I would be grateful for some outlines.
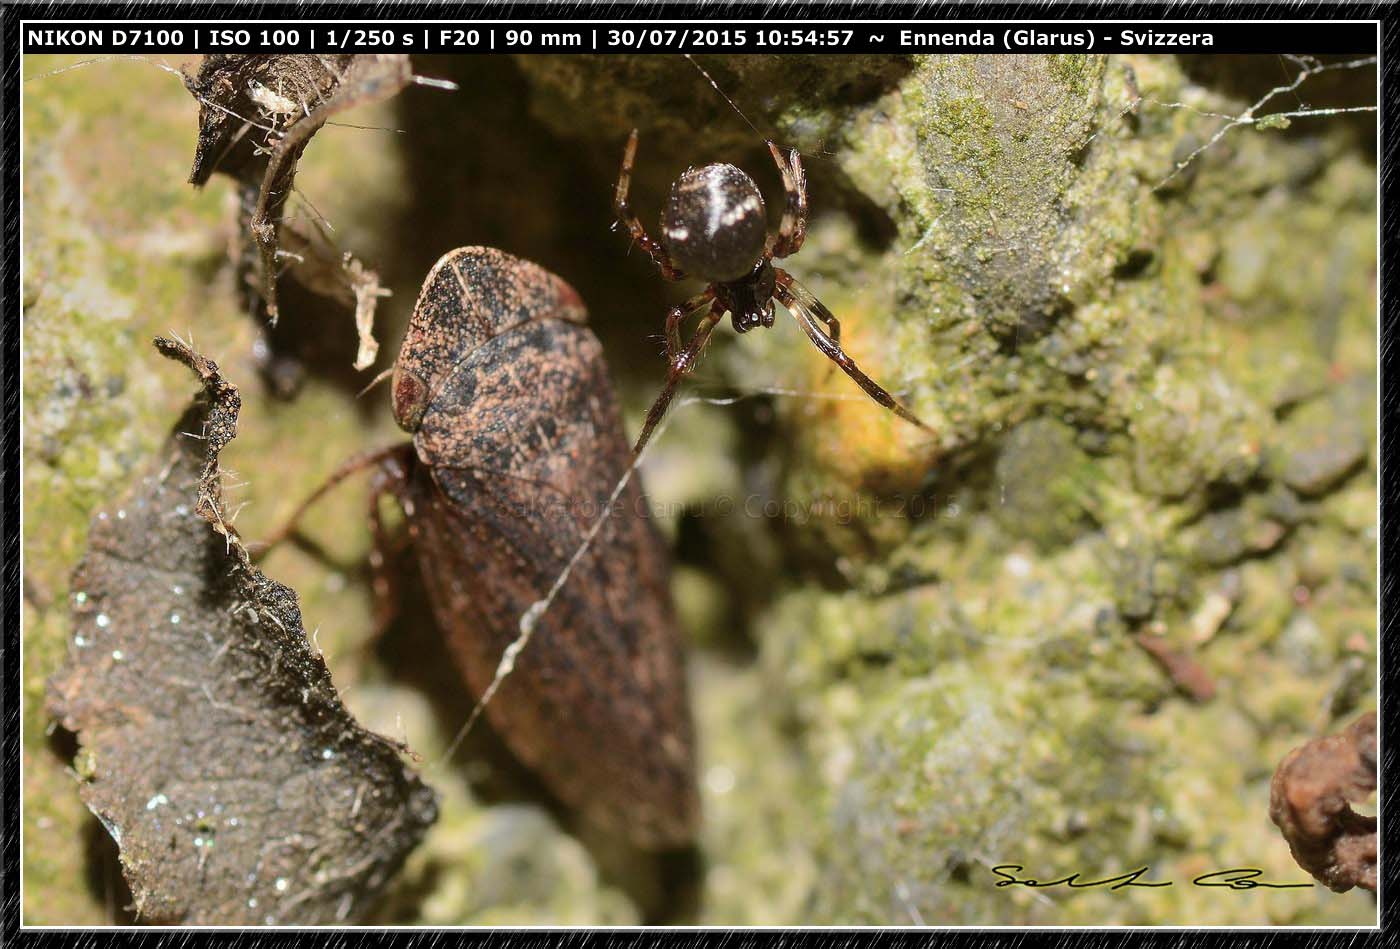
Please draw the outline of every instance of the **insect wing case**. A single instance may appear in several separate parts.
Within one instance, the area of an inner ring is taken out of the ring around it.
[[[584,541],[632,461],[599,342],[585,324],[584,306],[571,287],[542,268],[489,248],[463,248],[444,256],[430,273],[415,309],[398,364],[426,385],[426,405],[414,437],[416,458],[406,485],[410,523],[432,607],[476,697],[487,688],[527,609],[545,596]],[[679,846],[692,840],[698,816],[692,729],[678,630],[669,593],[667,554],[646,515],[635,476],[616,502],[485,711],[517,756],[542,775],[561,799],[593,821],[648,847]]]

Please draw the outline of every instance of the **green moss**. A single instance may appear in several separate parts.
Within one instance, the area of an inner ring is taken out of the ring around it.
[[[1356,549],[1355,576],[1373,543],[1298,532],[1297,524],[1328,515],[1298,498],[1289,482],[1328,491],[1325,510],[1368,510],[1370,412],[1322,382],[1293,387],[1308,409],[1275,415],[1280,357],[1307,373],[1319,342],[1351,353],[1373,403],[1373,299],[1367,289],[1375,222],[1369,203],[1332,222],[1343,248],[1320,259],[1293,239],[1317,209],[1347,206],[1374,184],[1369,179],[1338,204],[1337,173],[1271,206],[1244,196],[1236,167],[1203,161],[1188,202],[1165,202],[1150,192],[1176,148],[1159,115],[1127,123],[1115,101],[1100,103],[1094,142],[1069,163],[1007,108],[988,126],[988,67],[955,58],[928,63],[882,106],[891,121],[925,116],[917,144],[887,136],[846,160],[860,180],[896,182],[887,207],[904,238],[895,297],[905,368],[921,387],[913,403],[942,433],[931,492],[959,498],[960,516],[890,521],[853,531],[819,530],[820,544],[844,553],[850,593],[793,592],[761,620],[765,666],[779,671],[829,792],[813,797],[830,830],[818,900],[831,923],[936,917],[940,922],[1337,918],[1349,905],[1313,893],[1290,907],[1223,907],[1181,887],[1125,905],[1081,900],[1041,905],[989,889],[985,867],[956,854],[997,838],[997,821],[936,780],[919,786],[918,757],[983,714],[974,742],[1005,770],[1016,770],[1026,755],[996,751],[998,733],[1036,745],[1038,721],[1055,721],[1055,741],[1072,734],[1070,703],[1137,723],[1132,777],[1096,772],[1123,729],[1090,727],[1048,757],[1087,769],[1082,777],[1050,767],[1015,785],[989,765],[958,771],[1014,816],[1016,861],[1118,870],[1149,861],[1170,876],[1233,853],[1259,853],[1281,877],[1297,877],[1266,818],[1268,776],[1279,755],[1260,756],[1257,735],[1319,733],[1318,704],[1329,687],[1350,695],[1341,707],[1356,708],[1374,651],[1371,593],[1323,583],[1338,604],[1323,619],[1299,619],[1299,572],[1337,578],[1343,569],[1307,552]],[[1126,635],[1139,623],[1156,630],[1202,663],[1223,694],[1208,708],[1180,701],[1163,673]],[[787,484],[802,496],[862,488],[861,474],[800,454]],[[1086,61],[1051,76],[1082,96],[1085,62],[1108,96],[1121,95],[1121,61]],[[1246,174],[1285,181],[1315,159],[1276,143]],[[1241,569],[1231,611],[1215,626],[1203,625],[1223,567]],[[1170,100],[1183,79],[1157,60],[1135,62],[1139,83]],[[1007,239],[1034,234],[1045,207],[1057,208],[1048,255]],[[1255,328],[1222,309],[1210,280],[1233,280],[1228,298],[1260,316]],[[1034,117],[1060,145],[1077,120],[1048,108]],[[1005,693],[1036,696],[1038,715],[1007,718]],[[1038,793],[1061,827],[1017,809],[1020,798]],[[1053,294],[1052,321],[1036,326],[1036,292]],[[901,146],[919,150],[924,180],[911,179]],[[1209,789],[1234,780],[1230,818]],[[898,575],[923,578],[927,586],[890,595]],[[997,258],[1014,245],[1016,270],[1002,278]],[[979,178],[997,183],[969,196],[958,185]],[[1315,295],[1325,284],[1348,302],[1327,304]],[[1251,240],[1254,277],[1238,282]],[[977,695],[949,709],[946,689]],[[1312,247],[1333,246],[1320,221]],[[944,830],[922,837],[920,819]],[[820,762],[846,762],[835,777]],[[1347,659],[1345,641],[1365,652]],[[976,141],[991,133],[1001,150]],[[1039,154],[1015,151],[1038,140]]]
[[[1065,87],[1067,92],[1076,96],[1082,96],[1092,93],[1094,85],[1102,75],[1101,65],[1096,57],[1083,54],[1060,54],[1046,56],[1048,70],[1051,77]]]
[[[1095,495],[1104,477],[1103,470],[1076,446],[1074,429],[1050,419],[1036,419],[1018,426],[1005,440],[994,473],[999,483],[1006,486],[997,512],[1008,535],[1014,538],[1027,537],[1046,549],[1069,541],[1092,524],[1094,512],[1098,505]]]
[[[1002,156],[1002,143],[996,136],[997,126],[991,111],[981,99],[973,97],[944,99],[935,113],[931,111],[927,129],[928,133],[944,137],[949,141],[948,152],[954,160],[983,168],[987,162],[993,162]]]

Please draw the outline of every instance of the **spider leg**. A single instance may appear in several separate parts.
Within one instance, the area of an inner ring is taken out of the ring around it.
[[[649,236],[641,222],[631,210],[629,200],[630,181],[638,140],[638,131],[633,129],[626,147],[614,195],[614,211],[618,223],[628,230],[633,240],[646,251],[660,269],[663,278],[673,281],[682,279],[684,275],[673,263],[663,245]]]
[[[776,278],[775,296],[799,323],[817,348],[844,371],[875,401],[900,417],[926,431],[933,431],[898,402],[883,388],[868,377],[838,343],[839,324],[827,308],[810,292],[785,271],[775,268]],[[818,321],[836,329],[832,335],[823,332]]]
[[[686,318],[713,300],[715,292],[712,287],[674,307],[669,313],[666,322],[666,356],[669,367],[681,353],[680,326]]]
[[[839,346],[840,336],[840,324],[837,318],[828,310],[822,305],[818,304],[819,309],[814,310],[813,315],[823,321],[825,325],[827,334],[831,342]]]
[[[768,253],[770,257],[784,258],[796,253],[804,242],[807,225],[807,199],[805,174],[798,149],[791,149],[786,160],[776,144],[769,140],[768,147],[783,178],[787,201],[778,233],[769,238]]]
[[[707,314],[702,318],[684,351],[675,353],[671,360],[665,385],[648,412],[641,432],[633,449],[633,458],[638,457],[650,439],[653,432],[668,408],[683,377],[693,369],[713,330],[723,316],[725,311],[718,303],[714,303]]]

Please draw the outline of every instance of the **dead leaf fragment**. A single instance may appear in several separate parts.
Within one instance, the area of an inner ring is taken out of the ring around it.
[[[390,98],[414,80],[408,55],[241,55],[217,54],[206,57],[194,75],[185,77],[188,90],[200,102],[199,133],[190,182],[202,187],[218,171],[233,177],[240,184],[241,228],[251,239],[239,259],[240,267],[256,288],[271,325],[278,321],[277,279],[285,267],[310,289],[353,305],[360,347],[355,366],[359,370],[371,364],[377,345],[370,332],[379,287],[377,276],[359,261],[339,252],[318,226],[299,226],[285,218],[286,203],[294,189],[297,165],[309,141],[332,116],[349,108]],[[336,290],[325,293],[327,276]]]
[[[77,735],[89,762],[79,794],[120,846],[122,865],[142,921],[189,924],[320,924],[355,920],[367,907],[436,817],[436,796],[401,759],[402,746],[360,727],[340,701],[326,665],[304,632],[296,592],[258,572],[222,516],[217,451],[234,436],[239,394],[208,360],[175,341],[161,340],[161,351],[192,366],[206,389],[176,425],[166,452],[125,497],[96,515],[89,536],[89,549],[73,575],[73,638],[68,662],[49,682],[49,712]]]

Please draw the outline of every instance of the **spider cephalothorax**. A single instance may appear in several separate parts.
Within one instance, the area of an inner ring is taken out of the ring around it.
[[[715,326],[727,311],[737,332],[773,326],[775,299],[794,316],[817,348],[852,378],[872,399],[924,430],[928,428],[858,367],[839,345],[840,323],[814,295],[771,261],[796,254],[805,239],[807,208],[806,181],[798,151],[792,148],[786,157],[771,140],[767,145],[784,180],[787,202],[778,233],[768,236],[764,199],[751,177],[731,164],[713,164],[687,169],[673,185],[661,219],[661,241],[651,239],[627,202],[639,133],[633,129],[625,153],[613,203],[618,221],[659,266],[665,280],[678,280],[688,275],[707,281],[706,290],[671,310],[666,321],[666,347],[669,366],[667,384],[650,410],[633,453],[639,453],[669,405],[681,378],[693,368]],[[680,326],[687,317],[703,309],[707,311],[688,344],[681,346]]]

